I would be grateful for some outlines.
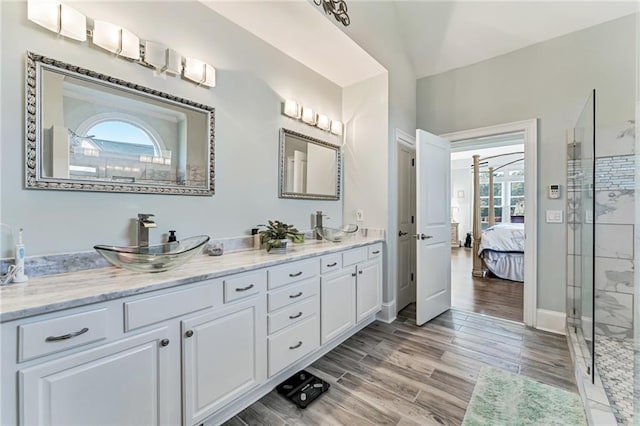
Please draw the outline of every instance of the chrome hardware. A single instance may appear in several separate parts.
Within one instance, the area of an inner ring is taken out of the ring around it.
[[[419,240],[421,240],[430,239],[434,237],[430,235],[421,234],[417,234],[413,237]]]
[[[329,267],[333,267],[337,265],[337,262],[333,262],[335,263],[328,264],[325,266]]]
[[[378,250],[374,251],[373,250],[372,254],[378,254],[381,252]]]
[[[289,319],[295,319],[300,317],[301,315],[302,317],[303,312],[299,312],[299,313],[295,315],[291,315],[290,314]]]
[[[51,342],[65,340],[81,335],[89,331],[89,328],[84,328],[76,332],[71,333],[59,336],[50,336],[45,339],[46,342]]]
[[[160,345],[163,347],[165,347],[169,345],[170,341],[170,340],[165,338],[160,341]]]
[[[254,284],[249,284],[251,285],[241,288],[236,288],[235,291],[238,292],[243,292],[249,290],[254,287]]]
[[[301,345],[302,347],[303,342],[301,341],[299,341],[296,345],[292,346],[289,346],[289,349],[292,350],[299,348]]]
[[[185,336],[188,338],[192,337],[194,333],[193,330],[189,330],[185,332]]]
[[[300,271],[299,272],[291,274],[290,272],[289,276],[292,277],[296,277],[302,275],[302,273],[304,272]]]
[[[138,214],[138,228],[137,226],[138,234],[138,247],[144,247],[149,245],[149,228],[154,228],[157,226],[155,222],[149,218],[155,216],[152,214]]]
[[[289,295],[289,299],[290,298],[292,299],[297,298],[303,295],[303,293],[301,290],[300,292],[294,295]]]
[[[398,236],[401,237],[408,234],[408,232],[399,231]]]

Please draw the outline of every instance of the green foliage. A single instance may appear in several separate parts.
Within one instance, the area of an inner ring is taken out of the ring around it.
[[[269,220],[267,225],[258,225],[267,228],[259,232],[261,236],[261,240],[265,245],[267,252],[274,248],[280,247],[280,240],[289,239],[295,243],[299,243],[304,242],[304,235],[296,229],[293,225],[289,225],[281,221],[275,220],[273,221]]]

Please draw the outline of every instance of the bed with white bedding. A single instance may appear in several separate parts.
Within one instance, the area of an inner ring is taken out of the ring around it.
[[[489,228],[482,233],[478,254],[483,260],[486,266],[492,273],[501,278],[515,281],[524,282],[524,248],[525,244],[524,235],[524,223],[502,223]]]

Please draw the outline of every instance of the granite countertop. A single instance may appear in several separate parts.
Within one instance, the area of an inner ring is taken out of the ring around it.
[[[286,254],[270,254],[263,250],[248,250],[228,253],[218,257],[204,255],[198,256],[179,268],[161,273],[138,273],[114,267],[109,267],[33,278],[24,283],[0,286],[0,323],[36,315],[129,296],[232,274],[276,265],[286,261],[298,260],[384,241],[379,237],[358,237],[339,243],[333,243],[325,241],[291,245]]]

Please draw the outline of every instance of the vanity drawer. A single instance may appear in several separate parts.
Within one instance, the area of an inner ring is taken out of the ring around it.
[[[381,243],[377,243],[368,247],[368,259],[373,259],[378,258],[382,256],[382,245]]]
[[[264,271],[235,275],[224,279],[224,302],[226,303],[252,295],[264,290],[266,286],[266,275]]]
[[[19,326],[18,331],[19,340],[18,349],[18,358],[19,362],[42,356],[104,339],[108,337],[107,324],[108,317],[107,308],[94,310],[65,316]]]
[[[268,294],[268,311],[272,312],[283,307],[297,302],[307,297],[319,294],[319,277],[314,277],[299,283],[291,285]]]
[[[268,333],[271,334],[278,332],[284,328],[301,321],[312,315],[318,315],[319,311],[319,299],[318,295],[315,295],[306,299],[286,307],[274,313],[268,315]]]
[[[271,290],[285,285],[294,282],[309,278],[319,274],[319,264],[317,258],[313,259],[288,263],[284,265],[268,269],[268,288]]]
[[[269,377],[273,376],[286,367],[319,347],[319,317],[315,315],[294,326],[288,328],[273,336],[268,337],[268,355]]]
[[[367,260],[368,256],[368,247],[362,247],[355,249],[349,250],[342,253],[343,259],[343,267],[345,267],[357,264]]]
[[[196,311],[223,304],[223,289],[220,281],[210,281],[205,285],[203,285],[184,290],[177,291],[153,297],[149,297],[129,302],[124,303],[125,325],[125,331],[128,331],[184,315]]]
[[[323,274],[331,272],[336,271],[342,268],[342,253],[335,253],[323,256],[320,258],[321,263],[320,267],[322,275]]]

